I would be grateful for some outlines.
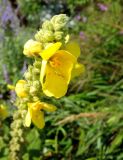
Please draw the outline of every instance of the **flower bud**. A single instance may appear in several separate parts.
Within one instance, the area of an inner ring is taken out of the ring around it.
[[[66,24],[68,21],[68,17],[64,14],[59,14],[61,15],[56,15],[52,17],[51,22],[53,25],[55,31],[63,29]]]
[[[30,89],[30,94],[34,96],[35,95],[37,94],[37,89],[35,87],[31,86]]]
[[[28,92],[29,92],[30,86],[27,82],[27,84],[25,84],[24,88],[25,86],[25,91]]]
[[[33,96],[32,100],[33,98],[33,102],[34,100],[35,102],[39,101],[39,98],[37,96]]]
[[[60,41],[63,37],[63,32],[57,31],[54,33],[55,39],[56,41]]]
[[[24,55],[25,55],[29,57],[39,56],[39,54],[42,50],[42,44],[39,42],[35,41],[31,39],[27,41],[24,46],[24,52],[23,50]]]
[[[39,89],[40,85],[40,82],[38,80],[33,82],[33,87],[37,89]]]
[[[24,80],[19,80],[16,84],[15,89],[17,96],[21,98],[27,97],[27,94],[25,90],[25,84],[28,83]]]
[[[24,76],[27,81],[28,81],[32,80],[32,74],[29,74],[31,73],[27,71],[27,72],[24,73]]]
[[[41,61],[35,61],[33,65],[35,66],[33,67],[40,69],[41,67]]]
[[[48,20],[46,20],[42,25],[42,29],[46,30],[53,31],[53,27],[52,23]]]
[[[39,75],[40,73],[40,69],[36,68],[33,68],[33,74],[35,75]]]
[[[42,29],[35,34],[35,38],[36,40],[44,43],[51,42],[54,40],[54,35],[52,31]]]

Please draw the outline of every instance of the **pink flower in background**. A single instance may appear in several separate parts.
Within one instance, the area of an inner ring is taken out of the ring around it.
[[[86,39],[85,33],[82,31],[79,33],[79,37],[84,40]]]
[[[123,30],[120,30],[119,33],[119,35],[123,35]]]
[[[81,16],[79,15],[78,15],[74,18],[76,18],[76,20],[80,21],[81,20]]]
[[[87,21],[87,17],[86,16],[76,15],[75,18],[77,21],[82,21],[84,23],[88,22]]]
[[[104,4],[100,3],[97,4],[97,5],[100,10],[104,12],[108,10],[108,6]]]

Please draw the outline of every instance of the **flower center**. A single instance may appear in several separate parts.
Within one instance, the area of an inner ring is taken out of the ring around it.
[[[59,57],[54,56],[56,57],[52,57],[50,60],[50,62],[49,62],[52,67],[55,68],[61,65],[61,63],[58,58]]]
[[[38,111],[42,109],[42,105],[39,103],[38,103],[32,106],[32,108],[33,110]]]

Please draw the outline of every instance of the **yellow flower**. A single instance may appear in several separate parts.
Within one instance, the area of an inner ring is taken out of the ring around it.
[[[71,53],[76,57],[76,62],[73,68],[71,75],[71,79],[76,77],[85,72],[85,66],[84,65],[77,62],[77,59],[80,55],[80,51],[81,53],[80,48],[77,42],[73,41],[72,41],[68,43],[67,43],[65,47],[65,51],[66,50]]]
[[[80,55],[81,51],[79,46],[77,42],[76,41],[72,41],[68,43],[67,43],[65,47],[65,51],[66,50],[72,54],[76,57],[76,61],[77,59]]]
[[[8,83],[7,88],[11,90],[15,90],[15,86],[14,86],[10,84],[9,85]]]
[[[43,60],[42,59],[42,64],[40,78],[42,86],[43,91],[46,95],[50,97],[53,96],[57,98],[59,98],[65,95],[67,91],[68,85],[70,81],[71,76],[71,72],[76,61],[76,57],[72,53],[65,50],[59,50],[62,44],[60,42],[56,42],[58,43],[53,44],[42,52],[40,54]]]
[[[3,120],[8,117],[8,113],[7,109],[4,105],[0,105],[0,119]]]
[[[42,129],[45,125],[44,116],[44,112],[41,110],[45,110],[51,112],[52,112],[56,110],[56,107],[50,104],[48,104],[44,102],[37,101],[37,102],[30,103],[26,104],[28,105],[28,110],[25,120],[25,126],[29,127],[31,124],[31,120],[38,128]]]
[[[18,97],[22,98],[27,97],[27,94],[25,90],[24,86],[27,82],[24,80],[20,80],[16,83],[15,90],[15,91]]]
[[[71,79],[75,78],[76,77],[85,72],[85,66],[83,64],[77,63],[76,63],[73,68],[71,75]]]
[[[24,46],[24,52],[23,50],[24,55],[28,56],[29,57],[38,56],[39,54],[42,50],[42,44],[39,42],[35,41],[31,39],[27,41]]]

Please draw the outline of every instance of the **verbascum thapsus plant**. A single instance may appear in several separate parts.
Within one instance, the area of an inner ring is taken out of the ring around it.
[[[9,146],[18,144],[16,143],[21,143],[22,129],[23,123],[25,127],[29,127],[31,125],[31,121],[37,127],[41,129],[45,126],[45,122],[44,115],[45,111],[52,112],[56,110],[56,108],[54,105],[46,103],[42,101],[42,95],[44,94],[49,97],[61,98],[61,97],[65,96],[71,79],[79,75],[84,72],[84,65],[78,63],[77,59],[80,55],[80,48],[77,42],[71,41],[69,37],[67,26],[68,20],[69,18],[65,14],[61,14],[55,16],[50,19],[52,20],[46,20],[39,29],[35,35],[35,38],[29,40],[25,43],[23,52],[25,56],[34,59],[34,63],[31,65],[29,65],[27,70],[24,74],[24,79],[18,80],[15,87],[15,91],[17,95],[17,102],[18,110],[15,112],[13,121],[11,126],[12,130],[11,135],[12,139]],[[19,150],[19,144],[16,148],[10,149],[10,156],[16,156]],[[18,114],[22,115],[23,111],[24,112],[23,116],[17,116]],[[18,131],[21,131],[19,134]],[[22,140],[23,143],[23,137]],[[24,124],[23,122],[24,119]]]

